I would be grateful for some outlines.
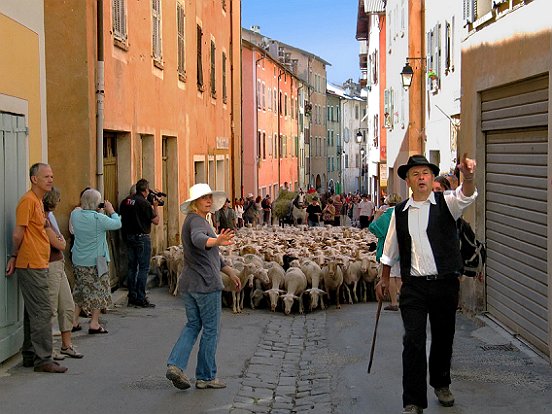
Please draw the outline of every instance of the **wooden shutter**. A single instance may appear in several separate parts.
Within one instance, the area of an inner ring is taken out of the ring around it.
[[[177,39],[178,61],[178,66],[177,70],[180,75],[185,75],[185,16],[184,7],[181,3],[177,3]]]
[[[227,59],[226,54],[224,51],[222,54],[222,94],[223,102],[226,103],[227,99],[227,84],[226,86],[227,78]],[[269,95],[268,100],[270,106],[270,87],[268,90]]]
[[[210,82],[211,94],[214,98],[216,95],[216,48],[215,43],[212,39],[211,41],[210,56]]]
[[[197,56],[196,60],[197,74],[197,84],[199,89],[203,91],[203,80],[202,57],[202,35],[203,35],[201,26],[197,24],[196,29],[196,40]]]
[[[161,26],[161,0],[152,0],[152,52],[155,59],[161,60],[162,56]]]
[[[126,0],[112,0],[112,17],[113,31],[114,37],[121,40],[127,40],[126,17]]]

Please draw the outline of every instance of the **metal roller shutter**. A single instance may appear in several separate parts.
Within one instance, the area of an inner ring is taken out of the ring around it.
[[[547,225],[548,217],[547,199],[548,155],[547,116],[548,78],[541,78],[498,90],[482,95],[482,127],[486,132],[486,164],[485,193],[486,207],[485,230],[488,253],[486,272],[487,290],[486,294],[487,308],[491,315],[549,356],[548,301]]]

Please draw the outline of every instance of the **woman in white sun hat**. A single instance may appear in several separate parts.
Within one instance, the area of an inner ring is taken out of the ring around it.
[[[201,330],[203,330],[198,351],[196,373],[196,388],[226,388],[225,383],[216,377],[217,370],[215,357],[220,329],[222,280],[219,271],[226,273],[234,282],[237,290],[241,289],[240,279],[236,276],[233,269],[226,265],[219,253],[219,246],[233,245],[234,231],[224,228],[217,237],[207,219],[207,214],[217,212],[226,201],[226,193],[219,191],[212,191],[208,184],[196,184],[190,188],[190,197],[181,206],[181,210],[187,214],[182,230],[182,237],[184,260],[184,266],[180,280],[179,290],[183,296],[186,311],[187,321],[168,359],[166,376],[178,389],[188,389],[191,385],[190,381],[184,373],[193,347]]]

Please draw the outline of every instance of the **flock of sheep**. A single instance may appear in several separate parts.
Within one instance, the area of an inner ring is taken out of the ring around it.
[[[235,244],[220,249],[226,261],[241,279],[242,289],[236,293],[228,276],[221,272],[225,293],[223,297],[235,314],[243,311],[246,296],[251,309],[269,308],[272,312],[282,308],[286,315],[290,314],[296,302],[299,313],[303,314],[305,306],[311,312],[318,308],[325,309],[333,302],[339,310],[341,301],[351,303],[373,299],[373,285],[379,271],[375,258],[376,239],[369,231],[350,227],[313,227],[300,226],[294,227],[258,226],[243,228],[236,232]],[[182,246],[171,246],[160,255],[152,257],[151,273],[157,274],[161,287],[167,283],[170,294],[176,295],[178,291],[178,282],[183,266]]]

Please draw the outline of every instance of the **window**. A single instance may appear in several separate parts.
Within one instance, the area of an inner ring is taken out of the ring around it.
[[[202,91],[204,90],[203,76],[202,63],[202,38],[203,34],[201,26],[197,25],[196,29],[197,55],[197,85],[199,90]]]
[[[280,116],[281,114],[282,116],[282,93],[283,92],[279,91],[279,107],[278,105],[279,110],[278,112]]]
[[[275,116],[279,111],[278,104],[277,98],[278,99],[276,88],[273,88],[273,96],[272,94],[273,102],[273,108]]]
[[[113,30],[114,38],[122,41],[126,41],[127,37],[126,14],[126,0],[113,0],[112,2]]]
[[[179,77],[183,78],[185,75],[185,18],[184,7],[182,3],[177,3],[177,61],[177,69]]]
[[[224,51],[222,54],[222,98],[224,103],[228,102],[227,101],[227,59],[226,54]]]
[[[152,50],[153,58],[157,61],[162,62],[162,42],[161,19],[161,0],[152,0]]]
[[[373,138],[373,146],[377,148],[379,145],[379,116],[377,113],[373,118],[373,133],[374,131]]]
[[[452,24],[445,20],[445,28],[444,43],[445,41],[444,50],[444,75],[448,75],[451,70],[453,70],[452,59],[452,39],[453,41],[452,34]]]
[[[278,138],[277,134],[274,134],[273,145],[273,150],[274,158],[278,158],[279,157],[278,152]]]
[[[258,131],[257,134],[257,160],[260,161],[261,157],[261,131]]]
[[[267,87],[267,110],[270,111],[272,110],[272,89],[269,87]]]
[[[262,134],[262,159],[266,159],[266,134],[264,131]]]
[[[257,81],[256,97],[257,105],[257,109],[259,109],[259,111],[262,107],[261,100],[261,81],[259,78]]]
[[[286,93],[284,96],[284,116],[288,117],[288,96]]]
[[[359,108],[358,104],[356,105],[355,106],[355,119],[358,120],[359,118]]]
[[[263,111],[264,110],[266,110],[266,86],[265,82],[262,82],[261,97],[262,95],[261,103]]]
[[[211,96],[216,99],[216,48],[214,40],[211,40],[210,57],[210,88]]]

